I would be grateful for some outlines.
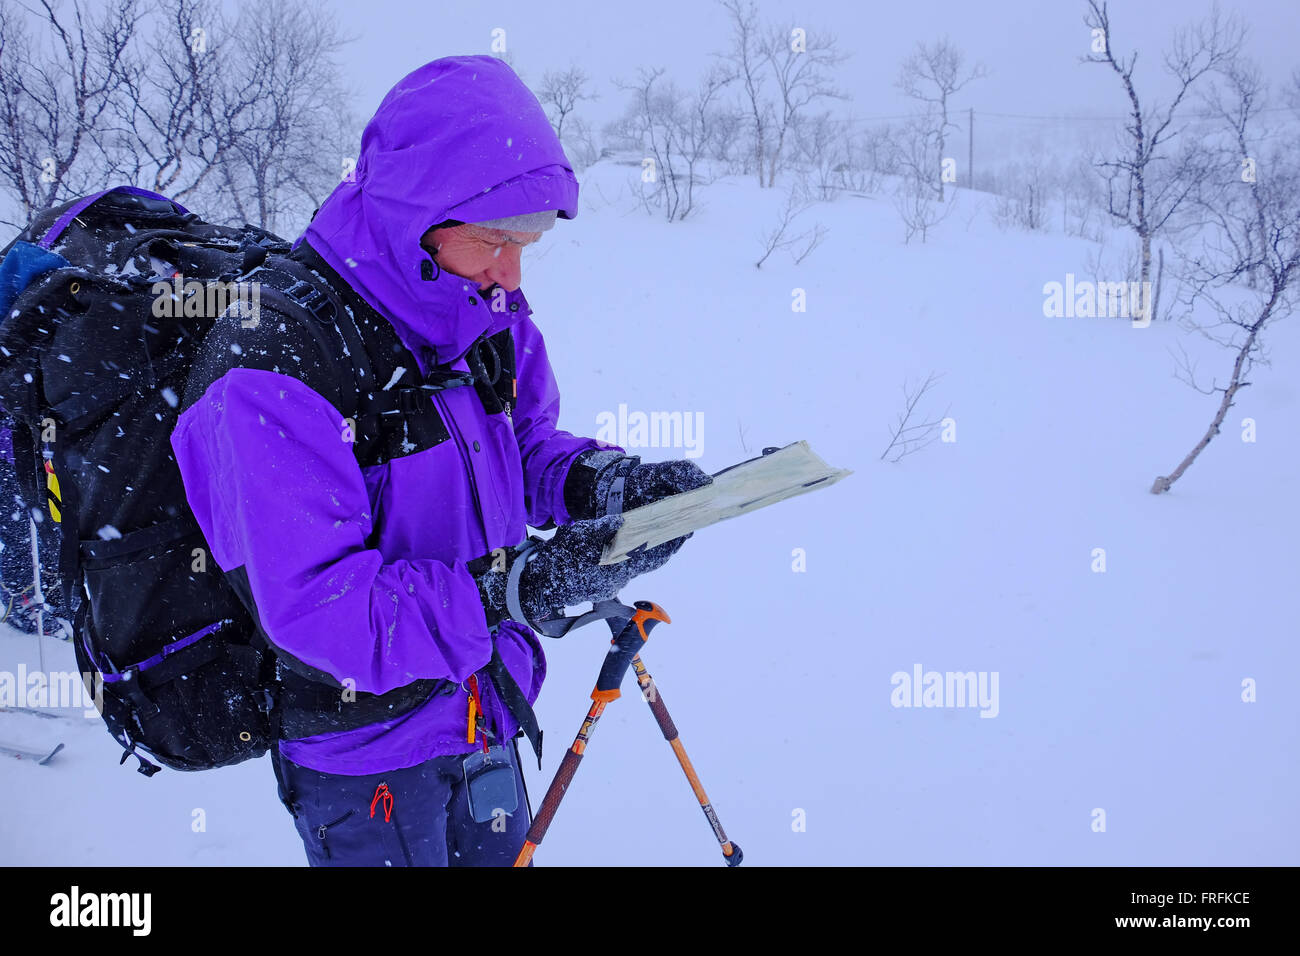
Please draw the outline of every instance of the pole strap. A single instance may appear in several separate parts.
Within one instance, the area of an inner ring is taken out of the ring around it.
[[[485,669],[501,699],[528,739],[538,760],[539,772],[542,765],[542,733],[534,712],[526,697],[505,666],[494,639],[492,657]]]

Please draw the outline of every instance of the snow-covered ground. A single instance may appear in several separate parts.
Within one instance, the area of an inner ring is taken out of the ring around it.
[[[562,427],[594,436],[599,414],[619,410],[703,413],[702,468],[714,472],[769,447],[805,438],[826,461],[856,473],[832,487],[699,532],[669,565],[623,592],[662,603],[674,622],[656,629],[644,656],[722,821],[751,864],[1300,864],[1300,829],[1294,812],[1300,760],[1297,615],[1300,327],[1294,319],[1272,330],[1273,367],[1258,369],[1219,436],[1168,496],[1149,495],[1152,479],[1171,470],[1205,429],[1217,402],[1175,381],[1169,349],[1182,341],[1207,374],[1227,375],[1229,356],[1168,322],[1137,330],[1126,320],[1043,317],[1043,283],[1087,274],[1091,243],[1058,235],[996,230],[979,194],[960,193],[956,210],[925,245],[907,244],[887,198],[846,197],[807,214],[831,229],[825,244],[798,268],[779,251],[758,272],[758,234],[775,220],[782,194],[731,178],[710,187],[699,218],[670,226],[634,210],[624,183],[635,171],[605,162],[584,174],[584,214],[556,227],[525,262],[525,285],[564,395]],[[160,773],[150,780],[117,763],[118,749],[97,720],[52,721],[0,713],[0,740],[68,744],[52,766],[0,762],[0,864],[303,864],[302,847],[276,792],[268,759],[203,774]],[[720,865],[720,853],[682,774],[630,678],[598,727],[581,769],[537,857],[538,865]],[[549,743],[544,771],[526,777],[535,806],[582,718],[609,632],[597,625],[549,645],[550,676],[537,710]],[[975,707],[893,707],[893,674],[921,670],[997,673],[996,717]],[[923,410],[955,419],[956,442],[937,442],[895,464],[878,460],[902,401],[902,382],[942,372]],[[16,635],[0,638],[0,669],[36,666],[35,642]],[[47,655],[73,669],[68,645],[48,641]],[[633,449],[649,459],[682,457],[683,449]],[[1256,420],[1257,441],[1239,440],[1244,417]],[[791,311],[794,288],[806,290],[806,312]],[[1257,702],[1242,701],[1244,680],[1256,682]],[[194,810],[204,810],[207,830],[194,833]]]

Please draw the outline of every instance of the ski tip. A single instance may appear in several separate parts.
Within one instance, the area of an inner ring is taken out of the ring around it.
[[[41,765],[48,764],[52,758],[60,752],[65,746],[61,741],[49,754],[38,762]]]

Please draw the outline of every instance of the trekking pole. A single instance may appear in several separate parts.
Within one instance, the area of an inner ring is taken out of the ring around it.
[[[607,621],[615,635],[591,695],[592,702],[571,747],[567,750],[531,824],[514,866],[526,867],[543,839],[576,772],[595,727],[607,704],[620,697],[620,683],[631,661],[648,639],[649,631],[659,622],[670,622],[668,615],[660,606],[648,601],[637,601],[630,616],[608,617]]]
[[[643,697],[647,702],[665,738],[670,744],[721,847],[726,865],[733,868],[743,861],[743,854],[739,845],[729,840],[680,740],[679,733],[653,681],[638,653],[631,661]]]
[[[44,635],[44,617],[43,612],[44,598],[41,586],[41,566],[38,541],[38,532],[34,517],[29,514],[29,528],[31,540],[31,549],[33,564],[33,585],[34,591],[33,600],[36,604],[37,609],[36,622],[36,634],[38,650],[40,671],[42,675],[47,675],[45,660]]]

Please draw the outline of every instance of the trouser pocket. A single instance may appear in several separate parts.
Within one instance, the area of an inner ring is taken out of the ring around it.
[[[380,820],[380,825],[385,828],[384,836],[390,851],[390,858],[395,861],[400,859],[405,867],[410,867],[414,865],[406,837],[401,827],[396,809],[393,810],[390,823],[385,823]]]
[[[295,823],[311,866],[439,866],[447,863],[446,806],[451,786],[443,765],[460,758],[436,758],[413,768],[356,776],[325,773],[303,767],[277,754],[274,764],[282,803],[295,815]]]
[[[355,810],[349,810],[335,820],[319,825],[316,829],[316,836],[320,843],[320,849],[326,859],[332,859],[329,842],[330,838],[330,830],[345,823],[355,812]]]

